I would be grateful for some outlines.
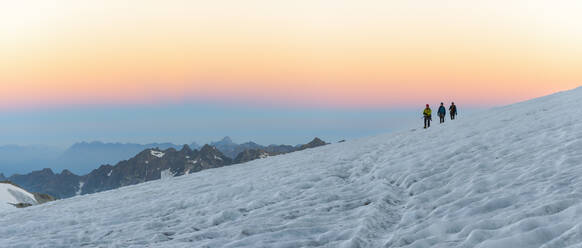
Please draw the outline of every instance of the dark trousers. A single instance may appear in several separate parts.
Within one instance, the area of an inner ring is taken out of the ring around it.
[[[425,116],[424,119],[424,126],[425,124],[424,128],[426,128],[430,127],[431,117],[429,116]]]
[[[451,120],[454,120],[456,115],[455,113],[451,113],[450,116],[451,116]]]
[[[440,114],[439,116],[440,120],[440,123],[444,123],[445,121],[445,115],[444,114]]]

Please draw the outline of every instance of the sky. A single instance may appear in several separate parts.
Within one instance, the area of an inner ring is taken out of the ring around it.
[[[65,148],[78,141],[128,142],[145,144],[155,142],[172,142],[176,144],[189,144],[193,142],[204,144],[219,140],[228,135],[237,143],[252,141],[262,144],[305,144],[317,136],[328,142],[336,142],[343,139],[348,140],[401,129],[403,125],[410,125],[420,120],[420,112],[408,109],[396,110],[362,110],[354,111],[341,109],[265,108],[211,104],[188,104],[183,105],[118,106],[112,107],[97,106],[46,111],[42,110],[5,113],[0,116],[0,121],[3,131],[0,135],[0,139],[11,144],[47,144],[38,141],[50,140],[52,145],[61,148]]]
[[[534,0],[492,1],[453,0],[427,1],[255,0],[242,1],[150,0],[113,0],[91,1],[67,0],[0,0],[0,107],[2,143],[25,144],[66,144],[81,140],[109,140],[133,142],[165,141],[186,142],[211,140],[224,135],[277,143],[294,143],[313,135],[327,136],[331,139],[368,135],[404,127],[414,120],[418,111],[424,104],[455,101],[465,108],[473,109],[507,104],[577,87],[582,84],[582,2],[573,0],[553,1]]]

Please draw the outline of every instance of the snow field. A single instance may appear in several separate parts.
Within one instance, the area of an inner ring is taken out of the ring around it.
[[[0,212],[0,246],[7,247],[424,247],[582,247],[582,120],[582,108],[582,88],[526,102],[481,112],[423,130],[419,121],[420,128],[341,143],[178,177],[125,187],[120,189],[53,202],[16,211]]]

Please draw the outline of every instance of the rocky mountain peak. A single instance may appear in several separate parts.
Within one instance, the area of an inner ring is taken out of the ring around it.
[[[36,172],[37,174],[42,175],[50,175],[50,176],[54,175],[54,171],[53,173],[52,169],[48,168],[43,168],[45,169]]]
[[[219,152],[217,148],[216,150],[216,147],[215,147],[207,144],[203,146],[200,150],[201,153],[214,153]]]
[[[231,144],[234,143],[230,137],[228,136],[226,136],[219,142],[227,144]]]
[[[310,142],[304,145],[300,146],[298,150],[302,150],[326,145],[329,143],[324,142],[324,141],[317,137]]]
[[[189,145],[185,144],[180,151],[180,152],[185,153],[191,153],[192,151],[191,147]]]
[[[230,137],[228,135],[221,140],[216,142],[211,142],[210,145],[220,148],[225,147],[229,147],[238,145],[239,144],[234,143]]]

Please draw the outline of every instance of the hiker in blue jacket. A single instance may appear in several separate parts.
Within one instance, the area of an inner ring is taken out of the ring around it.
[[[438,110],[438,115],[440,119],[440,123],[444,123],[445,121],[446,112],[446,108],[444,107],[444,103],[441,103],[441,104]]]

